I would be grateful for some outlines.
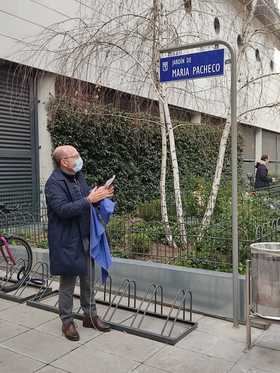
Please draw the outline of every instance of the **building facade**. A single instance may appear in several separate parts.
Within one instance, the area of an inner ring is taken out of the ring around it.
[[[160,5],[160,32],[158,38],[161,46],[178,45],[212,39],[222,39],[228,41],[236,49],[238,65],[238,107],[240,130],[244,140],[244,172],[254,172],[253,163],[264,153],[268,153],[273,162],[272,173],[280,173],[280,130],[278,105],[280,94],[278,52],[280,44],[280,17],[276,6],[272,0],[241,1],[237,0],[212,1],[191,0],[134,1],[122,0],[111,1],[85,0],[18,0],[10,1],[0,0],[0,169],[1,181],[0,192],[6,191],[20,194],[23,190],[29,192],[46,179],[52,169],[50,136],[47,130],[47,106],[50,96],[54,96],[57,77],[63,75],[148,101],[157,100],[157,93],[150,77],[153,60],[151,54],[155,35],[150,27],[156,4]],[[201,125],[206,122],[224,123],[229,114],[230,59],[226,50],[225,77],[172,83],[166,85],[166,93],[171,106],[184,113],[190,122]],[[82,63],[83,52],[87,57]]]

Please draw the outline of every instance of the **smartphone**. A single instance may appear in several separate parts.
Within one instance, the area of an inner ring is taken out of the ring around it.
[[[106,181],[106,182],[104,186],[107,188],[109,188],[113,183],[115,179],[115,175],[112,176],[114,177],[112,177]]]

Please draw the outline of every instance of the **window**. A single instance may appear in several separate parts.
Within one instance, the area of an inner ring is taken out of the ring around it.
[[[274,71],[274,62],[272,59],[270,62],[270,67],[271,71]]]
[[[242,35],[238,34],[237,39],[237,44],[239,48],[243,45],[243,41],[241,36]]]
[[[219,34],[220,32],[220,22],[218,17],[215,17],[214,22],[214,28],[216,33]]]
[[[185,10],[187,13],[191,13],[192,7],[192,0],[183,0]]]
[[[255,52],[256,60],[260,62],[261,61],[260,52],[258,48],[255,50]]]

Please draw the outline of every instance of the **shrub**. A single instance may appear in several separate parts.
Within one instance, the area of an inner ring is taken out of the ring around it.
[[[48,240],[46,239],[39,241],[37,246],[40,248],[47,249],[48,249]]]
[[[136,214],[138,217],[143,219],[148,222],[151,221],[160,221],[161,219],[161,210],[160,199],[155,199],[149,202],[138,204],[136,211]]]
[[[127,218],[122,216],[114,216],[110,221],[107,227],[107,231],[109,240],[110,242],[111,248],[114,253],[118,250],[124,250],[126,245],[126,235],[128,224]]]
[[[151,246],[151,241],[149,236],[144,232],[135,232],[130,234],[129,235],[129,239],[128,243],[129,247],[128,248],[131,253],[131,254],[138,255],[144,254],[148,253]]]
[[[51,101],[49,105],[49,122],[48,127],[54,146],[65,144],[71,144],[78,148],[84,160],[86,177],[90,184],[103,184],[111,175],[116,174],[116,195],[119,213],[134,211],[139,204],[154,200],[159,197],[160,170],[161,160],[161,138],[160,127],[155,123],[159,118],[150,118],[146,113],[132,114],[111,111],[105,107],[101,108],[90,104],[82,106],[69,100],[58,98]],[[198,126],[186,123],[177,127],[175,132],[177,155],[181,179],[187,179],[194,175],[205,178],[212,178],[215,168],[222,128],[218,127],[212,127],[208,125]],[[171,164],[168,154],[167,171],[167,194],[173,195],[173,184]],[[225,158],[224,177],[230,176],[230,159],[228,146]],[[158,203],[152,201],[151,209],[154,203],[157,207],[155,214],[150,211],[146,218],[151,219],[152,215],[158,216]],[[174,206],[171,206],[172,214],[174,216]],[[149,119],[153,120],[152,125]]]

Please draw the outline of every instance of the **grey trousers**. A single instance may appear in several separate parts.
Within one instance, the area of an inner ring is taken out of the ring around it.
[[[94,290],[95,268],[94,261],[90,259],[89,255],[87,255],[87,271],[85,275],[79,275],[80,285],[80,301],[81,307],[85,315],[89,315],[94,316],[97,314],[94,294]],[[73,321],[73,296],[76,283],[77,276],[60,276],[59,297],[59,314],[61,319],[63,323]]]

